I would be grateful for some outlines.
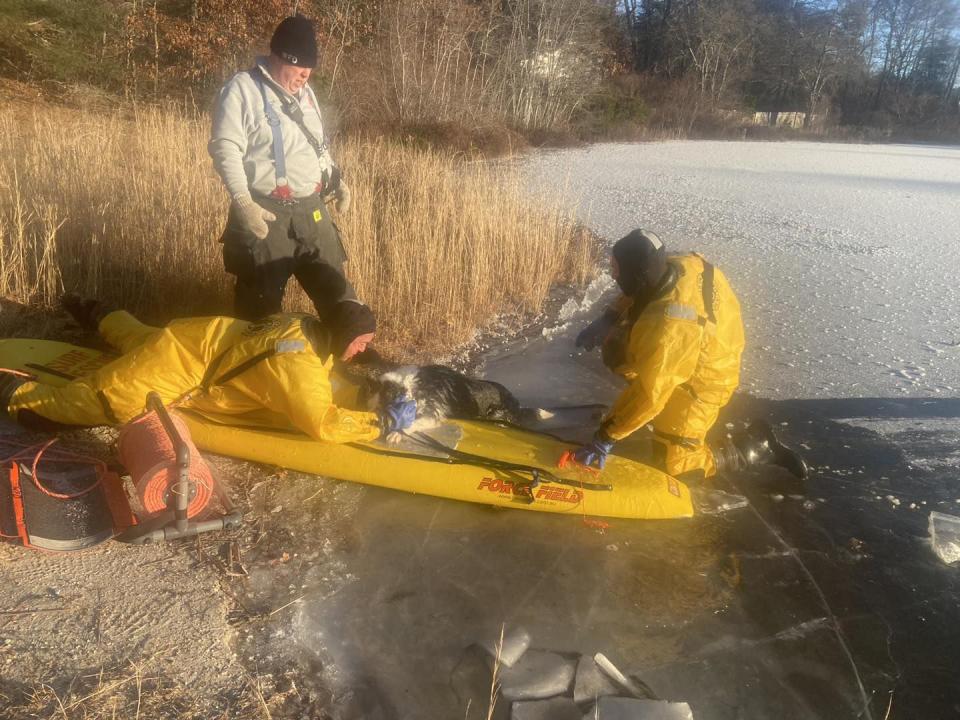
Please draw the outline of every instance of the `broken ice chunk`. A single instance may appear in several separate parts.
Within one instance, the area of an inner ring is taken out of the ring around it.
[[[561,308],[558,317],[562,322],[571,318],[581,310],[580,305],[574,298],[568,298]]]
[[[692,712],[687,703],[678,703],[656,700],[613,697],[601,697],[594,708],[583,716],[584,720],[693,720]]]
[[[747,498],[743,496],[724,492],[719,490],[698,487],[691,489],[691,496],[696,510],[699,514],[716,515],[745,507],[749,504]]]
[[[510,701],[543,699],[566,693],[569,689],[574,677],[574,662],[556,653],[540,650],[529,650],[511,667],[501,668],[499,677],[502,698]]]
[[[552,340],[556,336],[566,331],[569,327],[569,323],[563,323],[549,328],[545,327],[542,330],[542,336],[548,340]]]
[[[490,642],[481,643],[481,647],[488,653],[492,661],[497,662],[504,667],[512,667],[528,649],[531,642],[531,638],[528,632],[522,628],[517,628],[509,633],[505,633],[502,637],[502,644],[498,647],[500,639]]]
[[[645,697],[646,695],[637,685],[619,670],[603,653],[598,653],[594,656],[594,660],[597,666],[608,678],[624,692],[634,697]]]
[[[574,701],[565,697],[557,697],[545,700],[518,702],[514,702],[511,707],[511,720],[581,720],[582,716],[581,712]]]
[[[944,562],[949,564],[960,561],[960,517],[932,511],[929,517],[929,531],[932,547],[939,558]]]
[[[588,656],[582,656],[578,662],[574,690],[574,702],[581,703],[592,701],[601,696],[619,694],[620,688],[612,682],[608,675],[601,670],[594,659]]]

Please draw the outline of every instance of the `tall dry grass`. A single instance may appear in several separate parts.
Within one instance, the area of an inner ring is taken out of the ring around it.
[[[218,240],[225,219],[227,200],[206,153],[207,121],[153,108],[124,114],[44,112],[31,115],[0,111],[0,296],[23,303],[52,305],[63,290],[106,299],[157,323],[179,316],[230,312],[233,280],[223,272]],[[593,267],[593,244],[565,213],[561,199],[554,204],[528,197],[518,172],[506,165],[462,162],[452,154],[408,148],[384,140],[344,143],[336,153],[349,178],[355,201],[349,213],[339,219],[349,257],[348,275],[381,319],[381,342],[401,356],[423,357],[452,349],[499,312],[536,312],[554,282],[584,282]],[[288,292],[288,309],[309,310],[309,304],[300,292]]]

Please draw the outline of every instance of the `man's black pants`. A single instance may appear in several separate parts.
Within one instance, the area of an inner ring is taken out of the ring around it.
[[[280,311],[287,282],[294,275],[312,302],[319,317],[323,319],[338,301],[357,298],[342,269],[346,258],[339,232],[318,194],[291,204],[285,205],[271,198],[255,197],[255,201],[276,216],[276,220],[268,223],[269,232],[265,239],[259,240],[243,225],[232,206],[222,238],[225,270],[236,277],[234,313],[238,319],[254,321]]]

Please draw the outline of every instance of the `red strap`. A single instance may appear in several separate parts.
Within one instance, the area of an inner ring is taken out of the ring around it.
[[[571,450],[565,450],[557,462],[557,467],[560,469],[565,469],[569,467],[575,468],[581,470],[587,471],[594,474],[598,474],[602,471],[600,469],[585,465],[577,461],[575,455],[575,451]]]
[[[22,490],[20,484],[19,466],[17,462],[13,462],[10,469],[10,476],[11,494],[14,508],[15,520],[17,528],[17,532],[22,542],[25,547],[31,547],[25,521],[25,516],[22,498]]]
[[[288,200],[294,197],[289,185],[278,185],[269,195],[279,200]]]

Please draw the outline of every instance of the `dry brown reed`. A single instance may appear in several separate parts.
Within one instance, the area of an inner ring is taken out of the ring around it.
[[[101,114],[49,111],[27,115],[0,109],[0,277],[0,297],[23,303],[52,305],[63,290],[108,300],[157,323],[179,316],[230,312],[232,279],[223,272],[218,241],[225,218],[227,198],[206,154],[208,120],[156,109]],[[339,221],[349,257],[348,274],[381,319],[381,342],[400,356],[423,357],[451,350],[499,312],[536,312],[554,282],[584,282],[593,267],[593,246],[562,209],[562,200],[552,203],[526,195],[519,172],[509,165],[466,162],[451,153],[409,148],[387,140],[347,141],[335,152],[349,179],[354,197],[353,209]],[[288,292],[288,309],[310,309],[301,292]]]
[[[203,696],[204,688],[187,687],[155,672],[147,672],[143,665],[130,661],[127,666],[115,665],[76,674],[45,683],[15,687],[16,683],[5,684],[0,681],[0,717],[9,718],[64,720],[230,720],[263,720],[271,717],[269,703],[262,692],[260,676],[249,678],[240,685],[225,688],[212,695]],[[281,705],[286,696],[281,692],[272,698],[275,704]]]

